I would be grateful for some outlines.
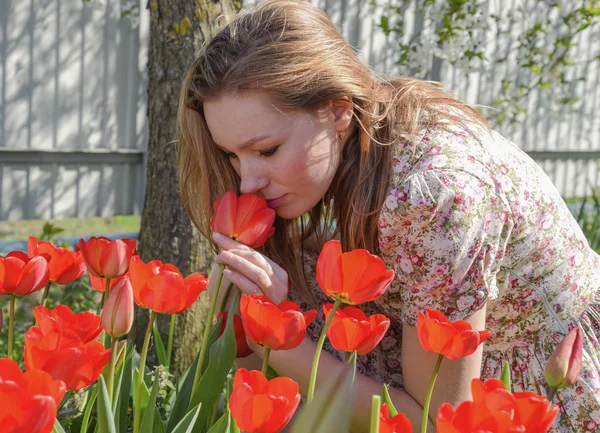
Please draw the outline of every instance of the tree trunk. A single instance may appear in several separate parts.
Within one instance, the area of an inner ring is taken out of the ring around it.
[[[139,253],[143,261],[158,260],[176,265],[185,276],[193,272],[207,272],[211,262],[212,252],[208,244],[193,227],[181,203],[176,168],[176,154],[174,145],[176,117],[181,82],[186,68],[193,60],[205,38],[215,31],[215,18],[230,20],[240,8],[241,2],[234,0],[198,0],[194,1],[176,0],[150,0],[148,4],[151,19],[148,68],[149,74],[148,98],[149,134],[145,199],[141,222]],[[177,315],[173,346],[172,371],[178,374],[188,367],[199,349],[208,311],[207,296],[205,292],[190,309]],[[148,310],[137,309],[133,333],[138,350],[141,350],[148,319]],[[160,314],[158,318],[158,325],[166,347],[169,328],[170,316]],[[149,353],[149,365],[157,365],[155,354]]]

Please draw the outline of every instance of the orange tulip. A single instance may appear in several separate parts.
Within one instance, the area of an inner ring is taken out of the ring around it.
[[[380,297],[394,278],[394,271],[386,270],[386,266],[381,258],[371,254],[366,250],[358,249],[343,254],[340,242],[336,240],[331,240],[324,245],[318,259],[316,273],[317,280],[321,288],[329,297],[347,304],[356,305],[372,301]]]
[[[49,278],[49,268],[48,263],[44,257],[38,256],[30,258],[24,253],[17,251],[12,251],[5,257],[0,256],[0,294],[13,294],[19,296],[24,296],[42,289],[48,284]]]
[[[301,313],[297,304],[291,301],[282,302],[278,306],[263,295],[243,295],[240,301],[240,311],[245,333],[250,340],[273,350],[288,350],[299,346],[305,338],[306,328],[316,317],[316,309]]]
[[[92,237],[87,241],[80,239],[78,244],[85,263],[90,274],[96,277],[111,278],[116,278],[124,275],[127,271],[131,257],[135,254],[136,240],[124,239],[111,240],[105,237]]]
[[[190,307],[209,284],[205,275],[197,273],[192,274],[185,278],[174,265],[168,263],[164,264],[160,260],[155,260],[145,263],[137,256],[133,256],[130,263],[130,276],[133,289],[135,302],[141,307],[150,309],[157,313],[176,314]]]
[[[213,231],[229,237],[252,248],[257,248],[263,245],[266,241],[274,232],[273,223],[275,219],[275,211],[267,207],[266,201],[252,193],[244,194],[238,197],[234,191],[229,191],[221,198],[216,200],[213,205],[213,216],[211,220],[211,227]]]
[[[367,318],[364,312],[358,308],[350,306],[336,311],[327,331],[327,335],[333,347],[337,350],[352,352],[356,351],[360,355],[364,355],[372,351],[376,345],[380,342],[390,326],[390,321],[384,314],[375,314]],[[326,321],[334,304],[325,304],[323,307]]]
[[[298,385],[295,381],[286,377],[278,377],[269,381],[260,371],[249,371],[241,367],[235,373],[232,393],[229,402],[231,413],[238,427],[246,433],[276,433],[282,430],[292,417],[300,402],[301,398]]]
[[[84,344],[98,337],[102,330],[100,316],[90,312],[86,312],[75,314],[67,305],[59,305],[52,310],[50,310],[42,306],[36,306],[33,311],[37,326],[43,334],[50,332],[53,328],[67,329],[73,332]]]
[[[102,312],[101,317],[102,326],[107,334],[114,338],[118,338],[129,333],[133,324],[134,314],[134,300],[133,291],[130,280],[127,276],[123,276],[115,287],[111,290]]]
[[[380,420],[378,433],[412,433],[413,429],[410,421],[404,414],[400,413],[397,414],[390,419],[390,415],[389,408],[387,404],[382,404],[380,411]]]
[[[0,360],[0,400],[2,404],[0,411],[0,431],[4,433],[48,433],[52,431],[57,413],[57,408],[65,393],[65,384],[61,381],[55,380],[47,373],[39,370],[29,371],[23,373],[15,361],[4,358]]]
[[[577,381],[582,368],[583,342],[580,327],[574,327],[563,339],[556,348],[547,363],[544,372],[544,376],[547,383],[550,387],[559,388],[564,388],[574,385]]]
[[[86,266],[80,252],[74,252],[64,248],[57,247],[50,242],[44,241],[39,241],[33,236],[29,236],[28,243],[28,256],[32,258],[38,255],[44,256],[49,264],[49,280],[61,284],[66,284],[81,277],[86,272]]]
[[[30,327],[25,336],[24,359],[27,370],[40,369],[50,374],[53,378],[63,380],[68,390],[79,390],[95,382],[109,360],[111,349],[105,350],[103,344],[94,339],[99,333],[99,317],[91,313],[82,313],[75,315],[67,306],[59,306],[55,309],[50,311],[43,307],[35,307],[34,312],[38,325]]]
[[[249,347],[241,318],[238,314],[234,314],[233,321],[233,327],[237,345],[236,358],[245,358],[253,353],[252,349]],[[218,318],[222,317],[223,318],[219,332],[219,338],[225,330],[228,316],[228,312],[223,312],[218,314]]]
[[[450,359],[455,359],[471,355],[483,341],[490,337],[489,331],[474,331],[469,323],[465,321],[460,321],[450,322],[444,314],[436,310],[427,310],[425,314],[419,312],[417,320],[417,328],[419,340],[422,346],[426,351],[438,353]]]

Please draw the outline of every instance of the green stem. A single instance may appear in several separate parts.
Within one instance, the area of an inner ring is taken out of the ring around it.
[[[174,333],[176,320],[176,316],[177,315],[173,314],[171,316],[169,332],[167,350],[167,363],[166,367],[169,369],[172,356],[172,352]]]
[[[308,392],[307,395],[307,402],[309,402],[313,399],[316,381],[317,373],[318,366],[321,352],[326,337],[326,333],[335,313],[341,304],[341,300],[337,299],[334,304],[332,308],[328,318],[321,332],[320,338],[319,338],[314,356],[312,366]]]
[[[427,431],[428,422],[429,418],[428,418],[431,399],[433,392],[434,385],[440,368],[441,363],[444,357],[442,354],[439,354],[437,361],[432,374],[429,386],[425,400],[423,408],[423,414],[421,428],[421,433],[426,433]]]
[[[357,353],[358,352],[355,351],[351,352],[345,352],[345,359],[346,363],[352,364],[353,368],[352,381],[352,383],[354,383],[356,372]]]
[[[113,392],[114,374],[116,362],[117,348],[118,339],[114,337],[111,337],[111,347],[110,362],[109,362],[106,374],[106,383],[108,392],[109,400],[112,405],[113,397]]]
[[[147,354],[150,338],[154,321],[156,317],[156,312],[152,311],[151,314],[146,331],[141,354],[138,376],[136,387],[137,390],[134,408],[134,433],[139,433],[140,423],[142,384],[143,383]]]
[[[49,295],[49,290],[51,283],[51,281],[49,281],[46,286],[44,290],[40,304],[41,306],[46,307],[46,303]]]
[[[216,285],[215,291],[212,297],[206,322],[202,342],[198,363],[195,373],[193,386],[192,389],[195,389],[200,380],[208,343],[208,340],[212,325],[217,299],[223,276],[225,265],[220,265],[219,274]]]
[[[548,389],[547,398],[550,403],[550,405],[552,405],[552,401],[558,389],[557,387],[549,387]]]
[[[232,288],[233,287],[233,283],[229,283],[222,298],[218,311],[217,310],[217,315],[225,310],[226,304]]]
[[[13,350],[14,328],[15,305],[16,295],[11,293],[10,298],[9,323],[8,338],[8,358],[13,359]]]
[[[110,279],[106,277],[105,289],[103,293],[102,302],[101,301],[100,312],[102,312],[103,311],[106,301],[109,295]],[[111,347],[111,337],[104,331],[102,331],[101,336],[101,340],[103,343],[105,348],[107,348]]]
[[[266,376],[268,367],[268,362],[271,350],[269,347],[265,347],[264,349],[264,353],[262,366],[261,370],[264,375]]]
[[[381,396],[377,395],[373,395],[372,398],[371,416],[370,421],[370,428],[369,433],[378,433],[379,431],[380,412],[381,402]]]

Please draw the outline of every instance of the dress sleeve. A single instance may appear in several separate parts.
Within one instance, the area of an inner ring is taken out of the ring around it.
[[[401,184],[395,186],[388,195],[380,216],[380,246],[383,257],[396,272],[396,276],[385,297],[380,298],[379,305],[386,313],[408,324],[415,325],[418,312],[433,309],[439,310],[452,320],[461,320],[480,309],[486,301],[497,297],[496,273],[505,252],[506,244],[512,225],[512,219],[507,205],[494,191],[493,186],[469,173],[456,169],[431,169],[409,175]]]

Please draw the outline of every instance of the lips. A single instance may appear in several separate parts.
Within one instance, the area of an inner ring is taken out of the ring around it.
[[[271,199],[266,199],[267,204],[269,208],[275,208],[282,204],[285,199],[285,195],[279,197]]]

